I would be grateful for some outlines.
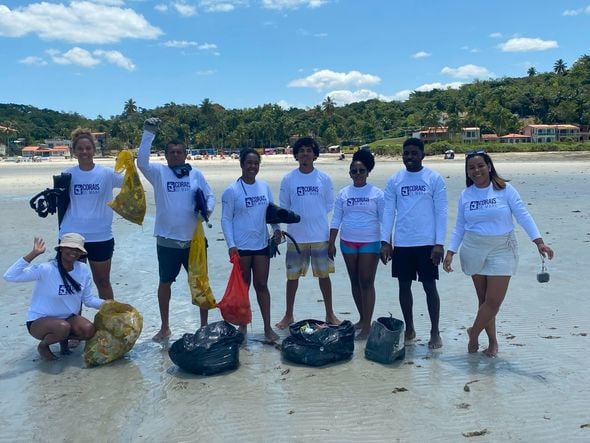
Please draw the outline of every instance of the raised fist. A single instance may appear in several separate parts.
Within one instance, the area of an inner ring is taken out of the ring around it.
[[[155,117],[152,117],[145,120],[143,128],[144,130],[152,133],[155,134],[159,131],[159,126],[161,121],[160,119]]]

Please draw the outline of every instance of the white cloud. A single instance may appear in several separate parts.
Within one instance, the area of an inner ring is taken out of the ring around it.
[[[200,2],[199,6],[203,8],[207,12],[232,12],[235,8],[235,3],[242,3],[240,2],[223,1],[211,0],[205,0]]]
[[[164,4],[159,4],[154,6],[154,9],[159,12],[166,12],[168,9],[168,5]]]
[[[262,4],[264,8],[277,10],[290,9],[296,9],[300,7],[304,7],[315,8],[320,7],[328,2],[328,0],[263,0]]]
[[[166,47],[175,48],[184,48],[198,46],[198,43],[194,41],[179,40],[171,40],[162,43],[162,46]]]
[[[573,9],[570,9],[563,11],[562,15],[565,16],[575,16],[579,15],[582,11],[581,9],[571,10]]]
[[[429,57],[433,54],[424,51],[420,51],[412,55],[413,58],[424,58]]]
[[[467,64],[456,68],[444,67],[441,71],[441,73],[457,78],[465,79],[470,78],[488,78],[494,76],[494,74],[486,68],[484,67],[471,64]]]
[[[513,38],[503,43],[498,46],[503,52],[519,52],[540,51],[557,48],[559,44],[553,40],[544,40],[537,38],[516,37],[518,38]]]
[[[58,40],[75,43],[114,43],[126,38],[145,39],[154,39],[163,33],[160,29],[149,24],[143,16],[138,14],[132,9],[94,3],[87,1],[72,1],[68,4],[42,2],[12,9],[0,4],[0,36],[11,37],[20,37],[30,34],[35,34],[45,40]]]
[[[402,90],[397,92],[393,94],[392,99],[392,100],[399,101],[404,101],[408,100],[410,95],[413,91],[414,90],[405,89],[407,90]]]
[[[494,33],[490,33],[489,36],[491,38],[500,38],[502,37],[502,33],[498,32],[492,32]]]
[[[204,76],[208,76],[212,75],[216,73],[216,70],[212,69],[208,69],[210,70],[205,70],[197,71],[197,75]]]
[[[66,65],[67,64],[75,64],[86,68],[90,68],[100,64],[100,60],[96,58],[88,51],[79,47],[75,47],[63,53],[54,49],[47,50],[46,52],[51,58],[54,63]]]
[[[47,65],[47,62],[41,58],[36,56],[28,56],[24,58],[19,60],[19,63],[35,66],[43,66]]]
[[[210,50],[217,49],[217,45],[215,44],[209,43],[205,43],[198,46],[198,49],[203,50]]]
[[[305,29],[301,29],[301,28],[297,30],[297,33],[303,36],[310,37],[320,38],[324,38],[328,36],[328,33],[324,32],[320,33],[314,33],[309,31]]]
[[[334,88],[350,86],[357,86],[378,84],[382,80],[378,77],[370,74],[364,74],[357,71],[351,71],[347,73],[336,72],[324,69],[325,70],[320,70],[304,78],[297,79],[289,82],[288,86],[293,87],[314,88],[320,90],[330,88]]]
[[[128,58],[118,51],[112,50],[108,51],[104,50],[94,50],[93,54],[105,60],[109,63],[113,64],[129,71],[134,71],[136,67],[134,63]]]
[[[460,48],[471,53],[479,53],[480,51],[480,49],[468,46],[464,46]]]
[[[185,17],[195,16],[196,12],[196,7],[193,5],[187,4],[185,1],[181,0],[180,1],[176,1],[172,2],[172,7],[181,15]]]
[[[384,101],[391,101],[391,98],[367,89],[361,89],[356,91],[344,90],[335,90],[330,92],[326,94],[324,98],[329,97],[339,106],[347,105],[351,103],[367,101],[367,100],[376,99]]]

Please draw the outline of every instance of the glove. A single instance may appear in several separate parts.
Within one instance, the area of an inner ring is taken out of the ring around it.
[[[156,134],[159,130],[159,126],[161,121],[160,119],[155,117],[151,117],[151,118],[146,119],[144,123],[143,130],[146,131]]]

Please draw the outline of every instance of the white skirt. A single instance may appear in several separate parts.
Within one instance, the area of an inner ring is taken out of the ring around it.
[[[462,271],[467,275],[506,276],[513,276],[516,272],[518,261],[518,244],[513,230],[506,234],[494,236],[485,236],[471,232],[465,231],[464,237],[462,243],[459,253]]]

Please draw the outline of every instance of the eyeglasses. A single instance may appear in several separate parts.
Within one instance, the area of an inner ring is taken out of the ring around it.
[[[352,169],[348,172],[353,175],[362,174],[366,173],[368,171],[365,169]]]
[[[484,154],[486,154],[488,153],[484,150],[473,150],[471,151],[467,151],[465,152],[465,156],[467,157]]]

